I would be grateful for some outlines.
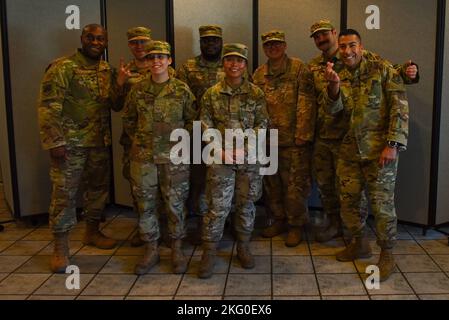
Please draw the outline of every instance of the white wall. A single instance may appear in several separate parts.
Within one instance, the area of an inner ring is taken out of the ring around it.
[[[253,0],[248,0],[174,0],[174,9],[176,60],[176,67],[179,68],[187,59],[200,54],[198,26],[209,24],[215,24],[220,25],[223,29],[223,37],[225,43],[236,42],[242,43],[248,46],[250,57],[249,66],[251,69],[252,63],[253,21]]]

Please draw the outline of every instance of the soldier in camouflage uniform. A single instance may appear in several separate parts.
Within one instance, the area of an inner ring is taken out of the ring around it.
[[[147,57],[150,62],[151,77],[145,79],[133,86],[128,96],[123,116],[124,128],[131,138],[132,143],[130,151],[130,172],[133,196],[136,200],[140,218],[139,223],[139,230],[141,238],[145,243],[145,252],[143,258],[135,267],[135,273],[139,275],[145,274],[159,261],[158,242],[160,235],[159,224],[156,211],[159,197],[161,197],[168,219],[169,234],[171,238],[173,273],[184,273],[187,267],[187,261],[182,251],[182,240],[185,235],[185,224],[186,214],[185,203],[189,190],[189,166],[184,164],[174,165],[170,159],[170,152],[175,143],[169,141],[173,130],[183,128],[191,128],[192,122],[196,116],[195,103],[195,98],[186,84],[169,75],[168,67],[171,63],[171,49],[168,43],[160,41],[152,41],[148,46]]]
[[[253,229],[256,210],[254,203],[261,197],[262,177],[259,173],[259,166],[255,164],[236,164],[236,158],[238,154],[242,154],[245,150],[233,149],[233,158],[230,164],[211,164],[207,166],[206,193],[209,210],[203,219],[203,230],[202,234],[203,246],[203,253],[198,276],[202,278],[208,278],[212,276],[215,263],[217,245],[222,237],[225,221],[231,209],[233,196],[235,195],[235,203],[234,226],[237,239],[237,255],[243,268],[251,268],[255,267],[254,259],[249,248],[249,243]],[[225,79],[206,91],[201,102],[201,113],[200,118],[204,129],[214,128],[220,131],[221,135],[225,138],[225,129],[251,129],[258,130],[267,128],[268,116],[266,110],[264,95],[262,90],[245,79],[244,74],[247,68],[248,54],[248,48],[241,44],[226,44],[223,51],[223,63],[225,75]]]
[[[334,68],[339,71],[343,66],[338,51],[338,39],[336,30],[329,20],[321,20],[311,26],[311,35],[317,47],[322,53],[307,64],[309,72],[305,74],[303,87],[306,98],[301,101],[307,104],[303,109],[312,108],[317,108],[317,115],[313,156],[313,175],[318,185],[324,210],[330,221],[329,225],[315,236],[316,241],[325,242],[342,235],[342,227],[340,215],[340,206],[338,192],[338,181],[336,172],[340,143],[347,130],[349,120],[342,113],[331,117],[326,113],[323,105],[316,105],[316,99],[320,93],[327,85],[324,75],[327,62],[331,61],[335,64]],[[403,65],[395,65],[395,69],[399,71],[406,85],[419,82],[418,66],[410,61]],[[363,193],[360,206],[365,222],[367,215],[367,201]],[[370,59],[380,59],[379,55],[364,50],[363,55]]]
[[[101,25],[88,25],[83,30],[81,38],[82,48],[73,55],[56,60],[48,68],[42,81],[38,106],[38,116],[43,149],[50,151],[51,163],[50,175],[53,186],[49,211],[51,228],[55,238],[55,246],[50,268],[55,272],[64,272],[69,262],[68,233],[76,224],[76,194],[82,182],[85,186],[84,201],[84,210],[86,217],[86,232],[83,242],[87,245],[93,245],[102,249],[109,249],[116,246],[116,241],[106,237],[99,230],[101,215],[108,197],[110,169],[110,147],[111,143],[110,120],[110,108],[115,105],[117,91],[115,75],[109,64],[100,59],[107,45],[107,32]]]
[[[286,53],[287,46],[284,32],[279,30],[273,30],[262,35],[263,47],[265,53],[268,58],[268,62],[259,67],[253,75],[254,84],[258,85],[263,90],[265,94],[270,122],[269,128],[278,130],[279,171],[274,176],[264,176],[264,188],[266,207],[274,219],[274,223],[263,231],[262,236],[270,238],[274,237],[288,229],[288,235],[286,241],[286,246],[293,247],[298,245],[302,238],[302,228],[308,221],[308,206],[307,202],[311,188],[311,143],[313,139],[313,115],[307,114],[298,109],[298,102],[301,90],[300,85],[306,66],[300,59],[288,57]]]
[[[350,261],[371,256],[371,252],[368,241],[363,233],[364,224],[360,214],[360,205],[361,195],[365,187],[376,223],[377,244],[382,248],[378,264],[381,282],[386,280],[394,270],[395,264],[392,251],[396,241],[397,229],[397,221],[394,202],[394,192],[398,163],[398,152],[406,149],[408,134],[409,110],[405,87],[402,78],[389,62],[379,59],[370,59],[363,56],[363,48],[360,36],[356,30],[349,29],[339,34],[339,53],[345,66],[338,73],[333,68],[333,63],[328,62],[324,77],[328,82],[328,88],[322,91],[321,100],[330,114],[344,114],[349,120],[348,129],[343,138],[340,148],[337,169],[340,186],[341,217],[355,240],[346,249],[336,254],[338,261]]]
[[[198,101],[200,101],[206,90],[214,85],[224,78],[223,66],[221,58],[223,44],[222,33],[222,28],[215,25],[206,25],[199,28],[201,55],[194,58],[190,59],[178,69],[177,74],[178,78],[188,84]],[[191,165],[191,188],[188,203],[190,211],[199,216],[197,230],[194,240],[194,244],[201,244],[202,217],[207,213],[207,205],[205,195],[205,184],[206,168],[204,164],[198,165]]]

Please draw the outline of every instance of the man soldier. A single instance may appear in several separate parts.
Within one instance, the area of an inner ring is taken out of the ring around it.
[[[266,206],[274,219],[274,223],[263,231],[262,236],[271,238],[288,230],[288,234],[285,244],[290,247],[296,247],[302,239],[302,231],[304,226],[308,221],[308,205],[307,201],[311,190],[311,144],[314,134],[313,115],[308,115],[298,108],[301,79],[305,71],[306,66],[300,59],[288,57],[286,53],[287,45],[284,32],[279,30],[273,30],[262,35],[263,49],[269,61],[257,69],[253,75],[254,83],[264,91],[267,103],[267,109],[270,121],[269,128],[278,130],[279,171],[274,175],[264,177],[264,186]]]

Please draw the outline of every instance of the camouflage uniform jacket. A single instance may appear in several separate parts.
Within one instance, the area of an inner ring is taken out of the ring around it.
[[[43,147],[46,150],[66,145],[77,147],[94,147],[109,146],[111,142],[110,121],[110,108],[114,108],[117,97],[115,85],[115,73],[108,63],[104,61],[92,61],[79,51],[71,56],[58,59],[51,64],[46,72],[41,85],[38,106],[38,114],[40,129],[40,134]]]
[[[368,160],[378,159],[388,141],[395,141],[406,146],[408,137],[409,110],[405,87],[402,79],[398,72],[386,60],[369,60],[363,57],[361,63],[356,69],[351,71],[346,68],[339,71],[340,81],[340,95],[336,102],[332,100],[327,96],[327,90],[323,90],[319,101],[327,106],[327,111],[332,114],[346,114],[349,119],[348,128],[341,145],[340,156],[348,161],[357,159]]]
[[[305,70],[305,65],[300,59],[294,58],[290,58],[286,56],[281,68],[276,74],[271,70],[269,62],[259,67],[253,75],[253,82],[264,91],[267,103],[267,109],[269,116],[269,125],[270,129],[277,129],[279,136],[279,146],[284,147],[288,147],[295,146],[295,135],[305,141],[312,141],[314,128],[313,121],[314,117],[310,114],[305,113],[304,110],[299,110],[301,106],[299,103],[301,91],[300,85],[302,84],[301,79]]]
[[[309,102],[308,108],[317,108],[316,135],[320,138],[326,140],[341,140],[344,136],[348,128],[347,127],[349,119],[345,118],[344,114],[333,116],[328,115],[325,110],[325,106],[318,103],[316,107],[313,102]],[[315,97],[317,99],[321,92],[327,88],[327,82],[324,78],[324,73],[327,66],[328,59],[325,58],[324,55],[319,55],[309,62],[308,67],[308,72],[304,77],[305,81],[304,88],[311,88],[309,90]],[[419,82],[419,73],[415,79],[408,78],[405,73],[407,66],[404,65],[397,64],[393,66],[400,74],[405,84],[415,84]],[[344,65],[338,53],[331,59],[335,64],[334,69],[338,72],[344,68]],[[362,55],[369,60],[381,60],[380,56],[370,51],[365,50]],[[303,109],[307,109],[306,105]]]
[[[132,142],[130,153],[130,159],[139,162],[147,162],[159,164],[165,164],[170,162],[170,153],[171,149],[176,143],[170,141],[170,136],[173,130],[182,128],[191,129],[192,123],[196,116],[195,98],[186,84],[180,80],[170,77],[169,81],[157,96],[154,93],[154,86],[151,78],[147,78],[133,86],[126,100],[123,116],[123,120],[124,130],[128,133],[131,138]]]
[[[219,82],[220,80],[224,79],[223,65],[221,60],[217,62],[210,62],[206,60],[201,55],[194,58],[190,59],[184,64],[180,68],[177,73],[177,77],[182,81],[188,84],[193,93],[199,102],[201,98],[208,89]]]

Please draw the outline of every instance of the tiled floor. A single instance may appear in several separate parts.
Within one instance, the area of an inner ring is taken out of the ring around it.
[[[313,232],[308,231],[306,240],[296,248],[286,248],[283,241],[285,235],[269,240],[260,237],[260,228],[263,224],[263,213],[261,209],[256,224],[257,228],[251,244],[253,252],[256,256],[256,268],[248,271],[241,268],[236,258],[236,247],[228,229],[220,246],[216,274],[209,280],[199,280],[196,275],[201,253],[201,249],[186,242],[184,250],[190,261],[187,273],[183,275],[171,274],[170,249],[161,247],[161,263],[148,274],[140,277],[133,274],[134,265],[142,252],[142,248],[131,248],[129,241],[137,227],[134,214],[128,210],[113,207],[108,209],[106,223],[102,226],[105,233],[122,241],[116,249],[104,251],[82,245],[83,223],[79,224],[71,233],[71,262],[80,268],[81,281],[79,290],[66,290],[67,275],[53,275],[49,269],[49,261],[52,250],[52,235],[47,226],[23,227],[12,224],[5,225],[6,230],[0,234],[0,299],[33,299],[124,299],[193,300],[197,299],[280,300],[317,300],[342,299],[346,300],[449,299],[449,249],[446,236],[432,230],[424,237],[420,228],[399,225],[399,240],[395,252],[398,267],[394,275],[377,290],[370,290],[365,287],[366,267],[377,262],[379,251],[375,243],[374,231],[370,233],[375,254],[373,258],[349,263],[340,263],[335,260],[335,253],[345,246],[345,239],[338,239],[324,245],[313,242]],[[190,219],[191,227],[196,224]]]

